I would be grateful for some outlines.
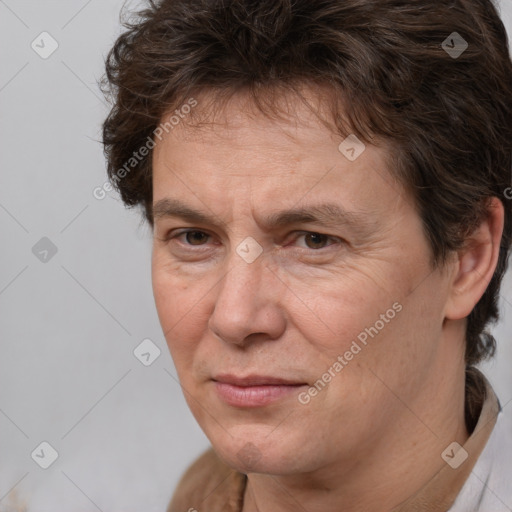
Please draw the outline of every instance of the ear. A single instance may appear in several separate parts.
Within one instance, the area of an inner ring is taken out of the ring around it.
[[[451,320],[457,320],[467,317],[471,312],[484,293],[494,273],[498,261],[500,244],[504,225],[504,208],[502,203],[498,198],[494,197],[489,200],[486,216],[474,232],[468,237],[464,246],[457,254],[449,298],[446,304],[445,317]]]

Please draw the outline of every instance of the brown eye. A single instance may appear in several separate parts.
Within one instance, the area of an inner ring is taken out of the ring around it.
[[[205,242],[207,241],[209,235],[203,232],[199,231],[189,231],[185,233],[184,232],[187,243],[191,245],[201,245]]]
[[[310,249],[320,249],[326,246],[326,244],[329,238],[327,235],[316,233],[308,233],[304,235],[306,244]]]

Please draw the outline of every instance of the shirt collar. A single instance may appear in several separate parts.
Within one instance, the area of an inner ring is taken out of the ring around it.
[[[446,511],[450,509],[464,485],[484,448],[494,428],[501,407],[492,387],[484,375],[477,369],[471,368],[466,387],[466,411],[470,408],[468,400],[478,398],[475,394],[481,393],[481,409],[473,431],[465,444],[449,447],[440,456],[440,469],[420,490],[393,510],[392,512],[427,512]],[[474,423],[470,417],[468,423]]]

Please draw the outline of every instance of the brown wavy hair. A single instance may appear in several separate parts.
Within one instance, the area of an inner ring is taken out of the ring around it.
[[[108,54],[102,88],[113,107],[103,125],[103,140],[109,178],[127,206],[142,206],[146,218],[152,226],[152,152],[137,160],[129,159],[152,138],[164,115],[186,103],[189,98],[207,91],[223,98],[243,90],[250,92],[260,108],[271,116],[277,107],[274,99],[307,83],[331,91],[333,120],[342,131],[342,122],[363,141],[385,140],[392,148],[390,171],[413,195],[432,250],[432,266],[442,264],[450,253],[462,247],[466,238],[486,214],[487,200],[494,196],[501,199],[505,207],[505,224],[496,271],[485,293],[467,319],[466,363],[470,366],[495,353],[495,341],[486,326],[497,319],[500,282],[506,269],[511,237],[511,205],[503,193],[510,185],[512,166],[512,67],[505,28],[491,0],[227,0],[149,0],[146,8],[124,20],[125,29]],[[443,40],[453,47],[454,31],[468,43],[468,48],[458,57],[443,49]]]

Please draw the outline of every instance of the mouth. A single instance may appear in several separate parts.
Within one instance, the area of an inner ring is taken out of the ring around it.
[[[252,375],[244,377],[240,377],[232,375],[219,375],[212,379],[214,383],[217,394],[221,400],[234,407],[248,408],[261,407],[270,404],[287,397],[297,392],[300,388],[308,385],[307,383],[268,376]]]

